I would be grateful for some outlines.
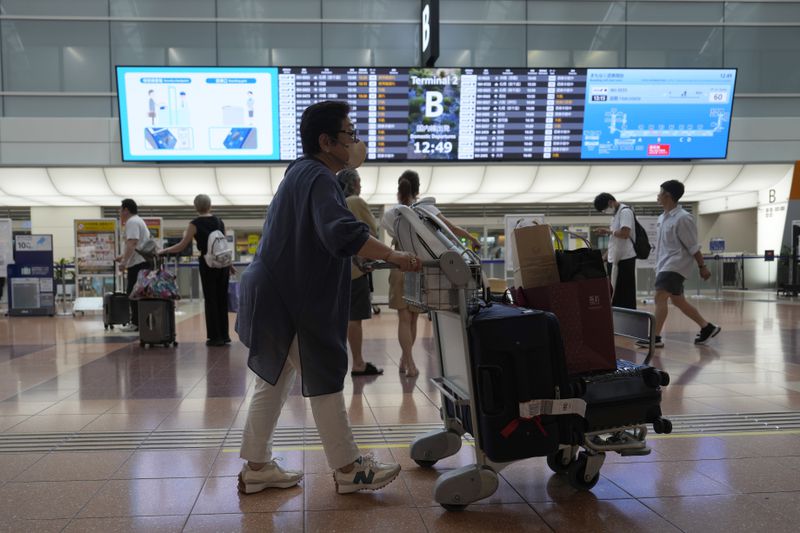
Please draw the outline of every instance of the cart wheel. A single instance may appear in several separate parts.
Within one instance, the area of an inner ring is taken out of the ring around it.
[[[113,324],[108,326],[109,328],[109,329],[113,330],[114,328]]]
[[[463,504],[446,504],[442,503],[441,505],[445,510],[457,512],[466,509],[467,505]]]
[[[662,387],[666,387],[670,382],[670,377],[669,373],[663,371],[659,371],[661,383],[660,383]]]
[[[381,310],[379,306],[375,305],[373,305],[372,308],[372,312],[375,316],[376,315],[380,314]]]
[[[429,468],[433,467],[436,463],[438,461],[434,460],[430,460],[416,459],[414,460],[420,467],[425,468]]]
[[[108,324],[104,324],[104,330],[108,330],[109,326]]]
[[[178,342],[177,341],[173,341],[173,346],[176,347],[178,346]]]
[[[576,460],[569,465],[567,472],[569,484],[574,488],[578,490],[589,490],[595,486],[599,479],[599,472],[591,479],[587,481],[585,477],[587,462],[587,458],[585,453],[581,452]]]
[[[547,456],[547,464],[552,471],[557,474],[566,474],[571,463],[564,463],[564,449],[560,449],[554,453]]]
[[[655,432],[659,434],[667,434],[671,433],[672,429],[672,422],[668,419],[659,417],[653,421],[652,425]]]

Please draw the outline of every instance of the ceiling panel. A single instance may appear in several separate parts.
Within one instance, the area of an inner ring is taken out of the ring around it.
[[[501,201],[510,197],[512,198],[516,195],[510,195],[507,193],[494,194],[490,193],[478,193],[466,195],[454,202],[454,203],[477,204],[493,203]]]
[[[144,196],[164,197],[167,194],[164,188],[161,176],[158,168],[152,167],[139,167],[135,168],[127,167],[108,167],[105,171],[107,181],[109,186],[114,194],[122,197],[137,199]]]
[[[263,205],[265,208],[271,202],[273,197],[270,195],[248,195],[244,196],[230,195],[227,198],[231,205],[250,205],[248,206],[257,205],[255,206]]]
[[[6,195],[4,194],[0,194],[0,206],[11,206],[15,207],[19,206],[23,207],[28,206],[43,206],[47,205],[38,200],[34,200],[27,198]]]
[[[661,183],[670,180],[676,180],[684,182],[692,169],[692,165],[644,165],[635,182],[631,185],[626,193],[642,193],[649,194],[648,198],[652,198],[659,191]],[[629,199],[626,195],[625,199]]]
[[[692,169],[684,183],[687,190],[694,192],[719,191],[731,184],[731,183],[742,170],[742,165],[695,165]]]
[[[587,192],[597,194],[602,192],[606,192],[614,194],[626,191],[632,186],[640,172],[642,167],[638,165],[592,165],[584,183],[581,187],[581,192]]]
[[[591,167],[587,165],[578,166],[576,165],[544,165],[540,167],[532,186],[528,191],[532,193],[568,193],[578,191],[584,182],[589,172]]]
[[[60,207],[79,206],[86,206],[95,205],[82,199],[60,195],[54,195],[52,196],[42,196],[30,198],[30,199],[41,202],[43,205]]]
[[[511,194],[522,193],[529,190],[537,173],[539,167],[532,165],[507,166],[495,165],[487,165],[485,169],[483,180],[478,192],[494,194],[502,193]]]
[[[10,196],[30,197],[49,196],[59,196],[60,194],[53,185],[45,168],[40,167],[38,168],[0,168],[0,191]]]
[[[742,170],[733,182],[726,187],[726,191],[739,191],[743,192],[758,191],[770,188],[778,183],[789,174],[793,172],[793,165],[787,165],[747,164]]]
[[[481,186],[485,170],[484,166],[477,165],[473,166],[438,166],[433,169],[429,186],[424,189],[425,195],[430,196],[435,196],[445,194],[451,196],[459,194],[461,195],[475,193]],[[423,190],[421,185],[420,189]]]
[[[208,168],[204,167],[200,168],[194,167],[189,168],[175,167],[162,167],[160,171],[165,190],[168,194],[178,196],[192,196],[192,200],[198,194],[205,194],[211,196],[219,196],[220,192],[217,183],[215,169],[212,167]]]
[[[56,167],[47,169],[51,180],[55,187],[61,194],[83,198],[87,196],[114,196],[106,180],[103,168],[94,167],[86,168],[69,168]]]
[[[270,168],[266,167],[218,167],[216,170],[216,176],[220,194],[225,196],[272,195],[271,172]]]

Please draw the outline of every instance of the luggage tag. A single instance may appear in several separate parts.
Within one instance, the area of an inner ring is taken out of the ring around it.
[[[522,418],[532,418],[543,415],[552,415],[556,416],[560,415],[575,414],[585,418],[586,402],[579,398],[571,398],[569,399],[542,399],[519,403],[519,416]]]

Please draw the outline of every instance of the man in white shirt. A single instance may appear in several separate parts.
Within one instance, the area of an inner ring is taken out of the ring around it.
[[[663,347],[661,334],[668,312],[668,299],[689,318],[693,320],[701,329],[694,340],[695,344],[704,344],[719,333],[721,328],[707,321],[686,299],[683,293],[683,283],[697,265],[702,280],[708,280],[712,274],[706,265],[697,240],[697,230],[693,217],[677,203],[684,193],[684,185],[676,180],[670,180],[661,184],[661,189],[656,199],[665,211],[658,218],[656,272],[655,289],[656,347]]]
[[[139,270],[153,268],[150,258],[146,259],[136,251],[150,238],[149,230],[142,218],[138,216],[138,207],[135,201],[131,199],[124,199],[121,204],[120,217],[121,223],[124,227],[123,253],[115,259],[119,264],[120,273],[127,273],[126,294],[130,295],[137,280]],[[130,300],[131,322],[119,329],[122,331],[138,331],[138,302]]]
[[[635,235],[635,219],[633,210],[628,205],[618,202],[613,195],[603,192],[594,199],[594,206],[596,210],[613,216],[611,223],[609,228],[599,228],[593,231],[600,235],[609,235],[607,258],[609,274],[613,290],[612,306],[636,309],[636,279],[635,275],[636,261],[636,253],[634,249]]]

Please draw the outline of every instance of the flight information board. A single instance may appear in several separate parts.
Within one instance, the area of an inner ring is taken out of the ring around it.
[[[298,123],[305,107],[322,100],[347,100],[359,136],[366,141],[369,161],[435,160],[440,161],[489,161],[704,158],[725,158],[736,69],[644,69],[376,67],[283,67],[243,68],[117,67],[123,159],[145,161],[186,160],[293,160],[302,154]]]

